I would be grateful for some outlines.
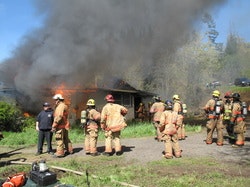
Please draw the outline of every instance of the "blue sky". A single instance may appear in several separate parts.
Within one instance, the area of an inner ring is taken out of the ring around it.
[[[249,19],[250,15],[250,1],[248,0],[228,0],[228,3],[223,5],[223,7],[220,7],[214,11],[213,17],[216,23],[216,29],[219,33],[219,35],[216,41],[216,42],[220,42],[224,43],[227,39],[227,35],[232,32],[236,34],[242,38],[246,40],[244,41],[250,42],[250,23]]]
[[[42,25],[42,17],[37,15],[35,11],[34,7],[31,0],[0,0],[0,18],[1,22],[0,27],[0,62],[11,55],[11,51],[20,43],[21,39],[25,34]],[[228,33],[232,32],[237,34],[248,42],[250,42],[250,26],[249,22],[250,12],[250,0],[229,0],[228,3],[219,8],[214,11],[213,17],[216,23],[216,30],[220,33],[216,41],[216,42],[220,42],[225,43]]]
[[[28,32],[42,25],[42,18],[37,15],[31,0],[0,0],[0,18],[1,22],[0,27],[0,61],[1,61],[11,55],[11,51],[19,44],[22,37]]]

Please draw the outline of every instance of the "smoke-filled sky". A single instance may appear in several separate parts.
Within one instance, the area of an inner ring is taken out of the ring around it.
[[[0,0],[0,21],[1,19],[0,31],[1,35],[0,36],[1,40],[0,45],[0,62],[11,55],[11,51],[19,44],[21,39],[24,35],[26,33],[36,28],[41,26],[44,17],[43,13],[42,15],[37,14],[36,9],[32,0],[13,1],[7,0]],[[216,28],[219,32],[219,36],[217,38],[217,42],[225,42],[227,36],[230,31],[234,31],[241,37],[250,42],[250,34],[249,36],[250,28],[248,22],[250,11],[250,1],[246,0],[226,0],[228,1],[213,11],[213,17],[216,23]]]
[[[44,21],[37,29],[31,30],[25,35],[17,46],[13,51],[13,55],[1,64],[1,72],[5,73],[9,80],[13,80],[17,89],[34,100],[42,88],[47,87],[52,87],[62,82],[71,86],[75,84],[84,86],[88,84],[88,80],[99,74],[112,74],[119,75],[121,79],[127,68],[137,63],[138,57],[143,68],[140,76],[145,76],[153,64],[153,57],[160,51],[174,53],[177,48],[185,44],[192,32],[198,28],[199,22],[202,16],[206,11],[210,11],[214,8],[218,9],[223,6],[226,0],[148,0],[62,0],[58,1],[42,0],[35,0],[36,14],[39,18],[43,17]],[[17,20],[20,15],[16,15]]]

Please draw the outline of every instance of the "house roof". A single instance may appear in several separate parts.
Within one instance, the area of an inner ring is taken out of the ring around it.
[[[106,84],[97,84],[98,88],[98,89],[107,91],[118,92],[129,93],[133,93],[138,94],[142,96],[153,96],[156,94],[144,91],[138,90],[133,87],[125,81],[121,79],[110,79],[110,81],[106,82],[104,83]]]

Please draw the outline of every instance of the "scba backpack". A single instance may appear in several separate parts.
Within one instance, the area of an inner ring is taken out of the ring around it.
[[[21,187],[25,185],[27,181],[26,173],[22,172],[15,174],[8,177],[6,181],[3,183],[1,187]]]

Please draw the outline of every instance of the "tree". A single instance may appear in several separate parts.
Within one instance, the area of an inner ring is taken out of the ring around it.
[[[202,20],[206,25],[207,23],[208,29],[209,29],[207,33],[209,40],[211,43],[216,45],[216,42],[215,41],[219,34],[217,30],[216,32],[216,25],[211,15],[207,13],[205,13],[202,19]]]
[[[222,61],[223,65],[223,69],[221,72],[222,76],[231,82],[233,82],[235,78],[242,77],[250,77],[250,65],[249,61],[250,57],[250,43],[245,42],[245,41],[236,35],[237,34],[230,33],[227,39],[227,42],[224,54]]]

